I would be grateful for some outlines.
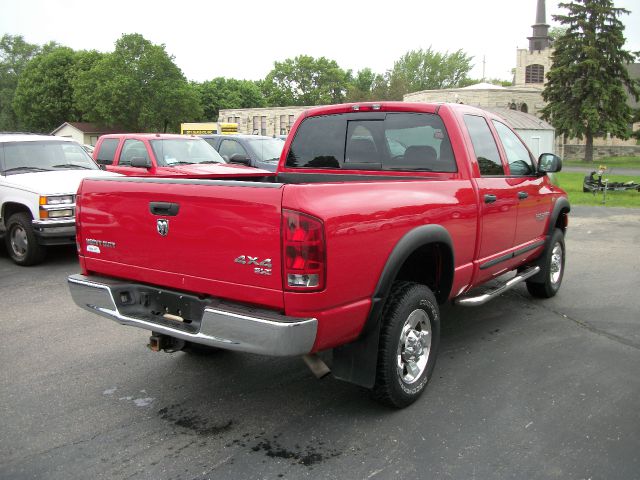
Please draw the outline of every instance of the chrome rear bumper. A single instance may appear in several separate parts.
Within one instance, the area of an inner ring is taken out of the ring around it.
[[[76,274],[68,277],[68,283],[72,297],[77,305],[91,312],[105,317],[124,325],[129,325],[164,334],[191,342],[226,349],[267,355],[282,356],[302,355],[310,352],[315,341],[317,329],[317,319],[288,317],[271,311],[248,307],[240,304],[221,302],[204,308],[204,312],[199,322],[199,327],[189,331],[178,322],[167,321],[161,317],[154,318],[150,313],[138,316],[121,312],[122,308],[116,300],[126,289],[127,295],[134,295],[138,287],[151,290],[159,290],[154,287],[134,284],[97,276],[87,276]],[[165,294],[183,296],[165,290]]]

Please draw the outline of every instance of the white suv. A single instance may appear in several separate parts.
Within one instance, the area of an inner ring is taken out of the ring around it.
[[[44,260],[47,245],[75,244],[75,196],[81,180],[89,176],[115,175],[101,170],[79,144],[70,139],[43,135],[0,133],[0,231],[4,233],[8,252],[13,261],[20,265],[32,265]]]

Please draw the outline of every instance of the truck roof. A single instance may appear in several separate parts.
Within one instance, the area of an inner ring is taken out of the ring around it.
[[[438,110],[443,107],[453,110],[458,110],[463,109],[467,111],[474,110],[483,115],[487,113],[486,111],[469,105],[443,102],[426,103],[412,102],[388,101],[383,101],[379,102],[364,102],[348,103],[316,107],[306,110],[304,116],[311,116],[331,114],[347,113],[357,111],[384,111],[413,112],[434,113]]]
[[[39,141],[57,141],[76,142],[71,138],[37,134],[23,133],[0,132],[0,142],[16,142]]]
[[[118,134],[108,134],[101,136],[104,138],[126,138],[139,139],[143,138],[150,139],[178,139],[199,138],[199,136],[192,134],[178,134],[156,133],[122,133]]]

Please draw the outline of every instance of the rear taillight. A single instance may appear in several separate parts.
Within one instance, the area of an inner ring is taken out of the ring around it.
[[[80,194],[76,196],[75,219],[76,237],[76,241],[77,253],[82,256],[81,237],[81,226],[79,220],[81,208]]]
[[[326,268],[324,230],[321,220],[311,216],[290,210],[283,210],[282,240],[283,252],[283,268],[285,289],[292,291],[314,291],[323,290],[325,283],[325,272]]]

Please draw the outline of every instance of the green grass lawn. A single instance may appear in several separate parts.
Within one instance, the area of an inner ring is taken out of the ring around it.
[[[565,190],[568,194],[570,203],[574,205],[586,205],[603,206],[603,193],[584,193],[582,190],[583,182],[585,175],[581,173],[565,172],[555,173],[555,183]],[[636,191],[607,191],[606,196],[606,206],[611,207],[619,207],[640,208],[640,192]],[[640,184],[640,177],[636,177],[623,175],[606,175],[602,178],[609,178],[609,181],[625,182],[632,181]]]
[[[569,159],[563,160],[563,165],[569,166],[590,167],[597,171],[598,165],[606,165],[609,170],[613,169],[615,174],[615,169],[620,168],[631,168],[640,169],[640,157],[608,157],[598,160],[596,160],[592,163],[586,163],[579,159]]]

